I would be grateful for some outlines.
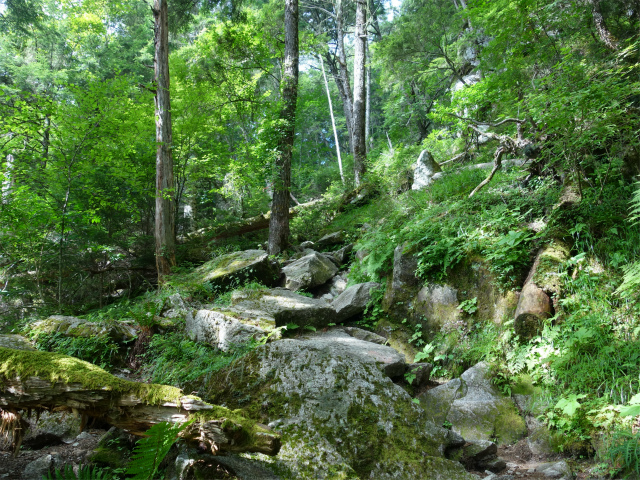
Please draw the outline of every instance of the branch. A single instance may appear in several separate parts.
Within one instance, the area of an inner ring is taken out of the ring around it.
[[[518,123],[520,124],[525,123],[528,121],[527,119],[507,118],[500,121],[496,123],[480,122],[476,120],[467,117],[463,117],[452,113],[447,113],[447,115],[452,116],[459,119],[464,121],[469,122],[475,125],[485,125],[491,127],[497,127],[502,125],[506,123]]]
[[[501,161],[503,155],[507,150],[507,148],[503,146],[499,146],[494,155],[494,166],[488,177],[484,180],[470,193],[468,198],[472,197],[482,188],[490,182],[495,174],[502,166]]]

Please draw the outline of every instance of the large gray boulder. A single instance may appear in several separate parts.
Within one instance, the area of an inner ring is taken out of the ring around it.
[[[100,322],[90,322],[86,320],[70,316],[54,315],[44,320],[35,322],[30,325],[30,330],[37,330],[43,333],[59,333],[68,337],[82,337],[86,338],[95,337],[102,337],[109,338],[114,341],[120,343],[132,340],[136,338],[137,334],[136,330],[130,325],[123,322],[116,321]]]
[[[256,315],[247,315],[241,310],[231,308],[223,310],[209,310],[205,309],[199,310],[191,320],[186,322],[186,330],[188,337],[195,341],[207,343],[224,351],[230,350],[233,346],[240,345],[264,338],[267,334],[275,329],[275,320],[266,314],[262,316]]]
[[[337,320],[341,322],[359,314],[363,313],[366,307],[371,300],[371,291],[381,287],[381,284],[374,282],[368,282],[360,284],[354,285],[348,288],[333,301],[332,305],[337,314]]]
[[[411,188],[414,190],[419,190],[428,186],[432,183],[434,174],[442,171],[440,165],[435,160],[429,151],[425,149],[420,154],[416,162],[413,166],[413,183]]]
[[[396,479],[471,480],[477,477],[466,472],[461,464],[444,458],[448,448],[465,443],[460,437],[428,421],[425,410],[411,401],[411,397],[384,374],[375,355],[367,355],[367,349],[379,347],[375,344],[363,345],[365,350],[349,347],[358,340],[330,332],[297,340],[291,339],[282,340],[260,347],[219,373],[212,380],[217,392],[212,401],[233,408],[242,406],[282,435],[282,448],[276,457],[260,455],[250,456],[284,479],[337,479],[352,480],[368,478],[379,480]]]
[[[311,288],[324,284],[337,273],[338,269],[335,264],[324,256],[316,252],[313,252],[305,256],[286,266],[282,270],[285,276],[285,287],[290,290],[294,291]]]
[[[279,287],[274,289],[235,291],[230,299],[236,312],[240,311],[249,317],[256,317],[265,319],[272,317],[276,327],[285,326],[292,323],[301,327],[309,325],[319,329],[325,327],[330,323],[335,323],[336,319],[335,309],[329,304],[323,300],[310,298]]]
[[[271,260],[266,252],[262,250],[245,250],[247,251],[236,252],[220,256],[200,266],[196,271],[196,275],[201,283],[209,283],[213,286],[224,287],[237,286],[249,281],[257,281],[268,286],[272,286],[276,284],[279,278],[279,267],[277,262]]]
[[[316,242],[317,246],[322,247],[341,244],[345,242],[345,231],[337,231],[339,232],[334,232],[326,235],[321,238]]]
[[[527,431],[524,420],[520,415],[512,399],[501,394],[497,388],[491,383],[487,363],[481,362],[463,373],[459,378],[421,394],[418,398],[434,423],[441,424],[448,422],[452,424],[452,430],[459,434],[469,441],[476,441],[496,439],[499,444],[510,444],[514,443],[526,435]]]

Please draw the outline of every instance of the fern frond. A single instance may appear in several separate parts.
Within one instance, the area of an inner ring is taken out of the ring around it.
[[[630,219],[633,224],[637,224],[640,220],[640,181],[636,185],[636,189],[631,200],[630,205]]]
[[[192,420],[181,424],[173,424],[166,422],[161,422],[151,427],[146,433],[146,437],[138,441],[132,455],[132,460],[127,470],[127,475],[133,475],[132,480],[151,480],[159,467],[160,464],[178,438],[179,433],[192,423]]]
[[[623,295],[627,295],[638,289],[640,286],[640,261],[637,261],[627,266],[623,267],[624,275],[622,284],[618,288],[615,292]]]

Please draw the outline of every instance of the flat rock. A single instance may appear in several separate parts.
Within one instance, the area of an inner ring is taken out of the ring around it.
[[[355,327],[341,327],[340,329],[345,332],[349,335],[358,339],[365,341],[382,345],[386,344],[386,339],[378,334],[362,329]]]
[[[301,337],[300,341],[304,342],[313,348],[328,349],[335,350],[336,354],[343,354],[360,358],[364,361],[373,361],[385,374],[391,378],[397,378],[403,375],[407,368],[405,357],[392,348],[381,344],[371,342],[357,338],[340,329],[333,329],[327,332],[319,332]]]
[[[313,252],[299,259],[283,268],[282,271],[285,276],[285,287],[290,290],[294,291],[316,287],[325,283],[337,273],[338,269],[334,263],[323,255]]]
[[[31,343],[26,337],[20,335],[10,334],[4,334],[0,336],[0,347],[15,349],[20,350],[27,350],[29,351],[36,350]]]
[[[309,325],[319,329],[325,327],[330,323],[335,323],[336,317],[335,309],[324,300],[311,298],[298,294],[286,289],[277,288],[255,291],[237,291],[233,293],[231,301],[237,312],[241,311],[248,316],[268,316],[273,318],[277,328],[292,323],[301,327]]]
[[[220,256],[200,266],[196,271],[197,279],[202,283],[209,283],[214,286],[228,287],[233,286],[238,286],[246,282],[255,280],[267,286],[271,286],[275,285],[279,277],[279,268],[277,262],[270,260],[268,254],[262,250],[245,250],[247,251],[236,252]]]
[[[99,322],[90,322],[86,320],[70,316],[54,315],[44,320],[35,322],[30,325],[30,329],[36,329],[44,333],[59,333],[68,337],[81,337],[85,338],[96,337],[106,337],[116,342],[120,343],[132,340],[137,337],[137,332],[132,326],[122,322],[117,321]]]
[[[348,288],[333,301],[332,305],[336,310],[338,321],[342,322],[356,315],[362,314],[371,300],[371,291],[381,287],[381,284],[374,282],[365,283],[354,285]]]
[[[512,399],[501,394],[496,387],[492,384],[488,375],[488,364],[481,362],[463,373],[459,378],[421,394],[418,398],[436,423],[451,422],[453,430],[460,434],[468,441],[475,441],[497,439],[498,443],[505,444],[511,444],[525,436],[527,432],[524,420],[520,415]]]

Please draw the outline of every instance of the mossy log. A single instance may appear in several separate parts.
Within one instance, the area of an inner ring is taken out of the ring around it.
[[[217,241],[269,228],[271,212],[269,212],[245,219],[240,221],[228,223],[216,228],[198,231],[188,235],[186,238],[178,239],[183,243],[200,238],[209,241]],[[294,217],[302,210],[318,203],[322,200],[317,199],[312,201],[294,206],[289,211],[290,218]]]
[[[196,420],[181,435],[187,442],[206,445],[214,454],[220,451],[233,452],[256,452],[274,455],[278,453],[280,446],[280,438],[266,427],[243,418],[240,411],[231,411],[225,408],[208,404],[196,397],[184,396],[182,390],[170,386],[127,381],[114,376],[94,365],[69,356],[48,352],[16,350],[0,347],[0,409],[17,414],[21,411],[42,410],[72,411],[83,416],[97,418],[140,437],[153,425],[160,422],[183,422],[190,419]]]
[[[560,271],[563,264],[569,257],[570,247],[559,240],[555,240],[539,251],[523,287],[516,310],[515,316],[514,327],[517,334],[526,339],[530,339],[541,331],[544,320],[553,316],[555,307],[554,303],[561,294]]]

